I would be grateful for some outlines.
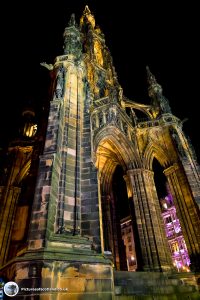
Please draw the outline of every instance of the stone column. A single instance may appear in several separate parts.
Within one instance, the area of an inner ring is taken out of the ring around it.
[[[1,215],[0,220],[0,265],[3,265],[6,261],[7,255],[8,253],[11,236],[13,226],[15,218],[15,214],[17,202],[21,189],[17,187],[11,186],[5,188],[4,201],[4,208]]]
[[[110,208],[111,204],[110,196],[108,195],[103,195],[101,196],[102,214],[103,232],[103,248],[102,246],[103,252],[111,252],[111,251],[113,247],[113,236],[112,223],[111,206]]]
[[[136,169],[132,170],[128,170],[127,174],[128,174],[131,183],[133,194],[134,210],[139,240],[141,249],[142,263],[142,269],[146,271],[169,271],[172,267],[172,261],[170,257],[170,253],[168,244],[166,238],[164,234],[164,226],[162,221],[161,212],[155,186],[154,179],[154,173],[151,171],[143,169]]]
[[[175,165],[171,166],[164,171],[169,183],[170,190],[172,194],[175,206],[177,211],[177,215],[179,219],[186,244],[191,261],[191,270],[198,271],[200,270],[200,221],[198,215],[198,208],[193,197],[187,180],[182,168],[179,167],[178,164],[173,164]]]

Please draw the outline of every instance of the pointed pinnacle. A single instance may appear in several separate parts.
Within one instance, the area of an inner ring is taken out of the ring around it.
[[[68,25],[71,27],[72,26],[76,26],[75,14],[73,13],[70,18]]]
[[[83,14],[91,14],[91,12],[88,6],[89,5],[86,5],[84,10]]]
[[[149,84],[149,85],[156,84],[157,84],[157,82],[155,77],[151,72],[148,65],[147,67],[146,65],[147,76],[147,80]]]

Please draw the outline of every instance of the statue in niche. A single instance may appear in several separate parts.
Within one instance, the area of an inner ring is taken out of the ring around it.
[[[55,97],[58,99],[62,97],[63,96],[64,84],[64,67],[62,66],[60,66],[58,70],[57,76],[56,79]]]
[[[111,122],[113,121],[114,122],[116,117],[115,113],[116,112],[112,109],[109,110],[108,121]]]
[[[95,57],[97,64],[100,64],[98,65],[103,66],[103,58],[102,51],[100,43],[96,40],[94,42],[94,51]]]
[[[112,86],[111,86],[109,90],[109,94],[110,94],[111,101],[116,102],[117,102],[119,94],[118,96],[118,93],[117,88]]]

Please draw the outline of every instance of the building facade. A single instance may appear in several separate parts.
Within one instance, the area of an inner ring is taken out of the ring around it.
[[[126,255],[121,234],[122,207],[126,206],[131,216],[138,272],[164,273],[171,274],[174,269],[166,236],[154,180],[153,159],[157,160],[162,167],[172,194],[191,262],[191,271],[197,274],[200,270],[200,224],[199,215],[200,193],[199,168],[196,158],[182,129],[182,122],[172,114],[168,101],[163,95],[162,88],[147,67],[147,72],[149,96],[151,100],[149,105],[137,103],[125,97],[117,77],[110,52],[105,43],[104,35],[95,22],[94,16],[86,5],[78,27],[73,14],[64,32],[64,54],[56,57],[53,64],[41,63],[51,74],[50,100],[47,124],[37,134],[34,122],[28,125],[20,140],[15,141],[8,149],[8,167],[1,188],[0,239],[0,255],[1,275],[7,279],[17,282],[19,286],[32,287],[32,299],[104,299],[112,299],[114,295],[115,275],[127,270]],[[21,289],[16,297],[23,300],[31,296]],[[44,293],[37,290],[37,288],[58,288],[60,292],[49,290]],[[138,111],[144,114],[145,119],[140,120],[137,116]]]
[[[121,231],[122,237],[124,244],[126,253],[127,269],[129,271],[136,271],[137,267],[136,255],[135,250],[135,243],[134,239],[132,222],[130,217],[129,216],[127,217],[122,219],[121,222]]]
[[[168,194],[165,198],[161,200],[161,205],[163,221],[164,221],[165,231],[168,241],[171,253],[174,266],[177,268],[178,272],[190,271],[190,261],[187,248],[180,223],[179,219],[178,219],[176,211],[171,194]]]

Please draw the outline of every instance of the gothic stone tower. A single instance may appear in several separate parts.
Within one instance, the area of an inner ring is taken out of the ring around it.
[[[168,101],[162,94],[162,89],[147,67],[147,72],[151,105],[139,104],[126,98],[118,81],[110,53],[105,43],[104,35],[96,24],[94,17],[86,5],[78,27],[73,14],[64,33],[64,54],[56,57],[53,65],[42,63],[52,74],[52,94],[44,150],[40,156],[38,173],[27,240],[28,244],[25,250],[16,254],[12,260],[5,256],[1,263],[1,273],[21,286],[34,288],[67,288],[68,291],[32,292],[32,299],[91,299],[112,299],[114,290],[113,267],[117,271],[126,270],[125,263],[126,259],[121,237],[120,224],[119,201],[124,201],[118,197],[112,181],[118,167],[122,172],[121,180],[126,185],[126,195],[129,202],[136,247],[137,271],[173,273],[173,267],[161,217],[161,211],[154,181],[153,160],[156,159],[161,165],[174,200],[191,261],[191,271],[198,272],[200,268],[200,224],[199,215],[200,195],[199,167],[189,142],[182,131],[182,122],[172,114]],[[30,298],[30,294],[19,292],[19,299]],[[143,112],[146,119],[140,120],[137,116],[137,111]],[[2,216],[2,222],[11,217],[8,213]]]

